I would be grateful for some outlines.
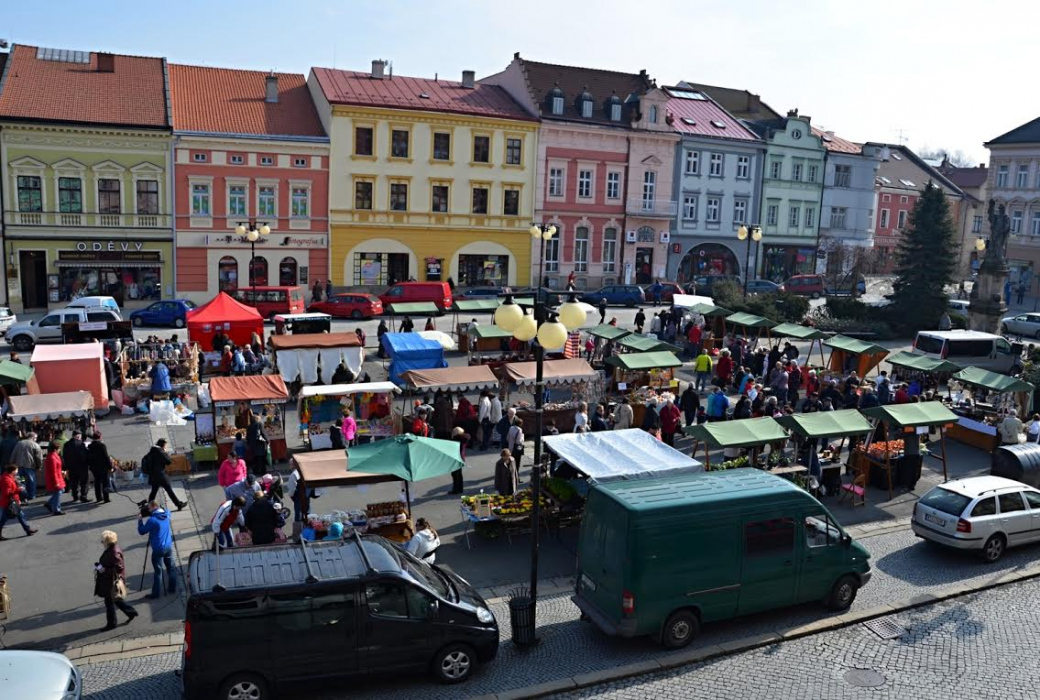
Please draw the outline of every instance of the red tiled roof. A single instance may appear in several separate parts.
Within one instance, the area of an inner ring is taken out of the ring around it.
[[[312,68],[313,72],[327,100],[333,104],[443,112],[473,116],[536,121],[502,87],[478,83],[472,88],[463,88],[460,82],[419,78],[398,75],[381,79],[373,78],[369,73],[322,68]]]
[[[537,62],[521,59],[524,72],[533,102],[538,105],[542,117],[546,119],[559,119],[629,127],[627,117],[620,122],[611,121],[607,105],[613,94],[623,103],[631,94],[641,98],[652,85],[646,73],[629,73]],[[549,93],[558,86],[564,97],[564,111],[562,115],[553,115],[549,107]],[[593,118],[586,118],[581,115],[578,104],[579,97],[587,90],[594,102]]]
[[[298,74],[275,73],[278,80],[278,103],[265,102],[267,72],[179,65],[171,64],[169,68],[173,122],[174,130],[217,133],[323,137],[325,134],[308,90],[305,76]]]
[[[98,72],[98,53],[89,53],[89,63],[82,63],[37,59],[37,47],[16,44],[10,55],[6,81],[0,94],[0,117],[76,123],[154,127],[168,127],[163,58],[114,55],[114,72]]]
[[[673,120],[672,127],[680,133],[727,139],[757,141],[759,137],[748,129],[738,120],[700,91],[683,88],[667,88],[663,88],[670,97],[667,103],[667,110]],[[672,96],[672,91],[692,92],[700,95],[705,99],[689,99]],[[723,128],[716,127],[713,122],[723,124]]]
[[[826,150],[833,152],[853,154],[862,154],[862,146],[842,138],[831,132],[824,131],[815,127],[811,127],[812,133],[820,138]]]

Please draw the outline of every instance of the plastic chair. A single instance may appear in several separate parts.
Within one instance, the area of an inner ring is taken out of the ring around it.
[[[868,477],[867,469],[860,465],[856,471],[852,482],[840,486],[839,503],[848,495],[852,500],[853,506],[858,505],[865,505],[865,496]],[[857,497],[860,499],[858,503],[856,501]]]

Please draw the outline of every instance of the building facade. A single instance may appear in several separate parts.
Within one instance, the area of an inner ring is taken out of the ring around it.
[[[988,195],[999,205],[1004,205],[1011,224],[1007,255],[1013,285],[1023,281],[1032,290],[1034,273],[1040,263],[1040,117],[993,139],[985,144],[990,152],[987,185]],[[985,209],[982,209],[982,234],[987,240],[990,232]]]
[[[0,78],[0,164],[3,168],[4,248],[7,304],[17,311],[44,309],[86,295],[109,295],[132,308],[175,293],[172,235],[171,137],[166,64],[163,59],[50,49],[18,45],[13,47]]]
[[[820,216],[822,209],[823,177],[826,152],[822,139],[812,131],[810,119],[793,110],[784,118],[746,122],[766,143],[762,204],[759,215],[763,233],[761,277],[780,282],[793,275],[815,272],[819,238]]]
[[[328,194],[329,144],[302,75],[176,65],[170,65],[175,164],[177,294],[200,303],[221,292],[251,285],[304,285],[328,279]],[[256,257],[251,260],[251,243],[234,232],[239,223],[269,226],[272,232],[255,243]]]
[[[673,196],[673,148],[678,138],[667,121],[665,93],[656,88],[645,72],[628,73],[534,62],[516,55],[503,72],[481,79],[481,83],[503,87],[530,115],[541,118],[535,196],[535,220],[557,226],[557,240],[546,246],[545,277],[550,286],[562,288],[572,273],[578,289],[595,289],[604,284],[621,283],[646,284],[666,276],[671,223],[677,209]]]
[[[720,274],[756,277],[756,247],[749,237],[744,243],[737,240],[736,232],[741,225],[759,225],[765,144],[757,135],[703,92],[682,83],[675,87],[666,87],[668,116],[673,129],[682,137],[676,146],[674,170],[674,197],[679,207],[673,223],[667,277],[681,284],[689,282],[698,276]]]
[[[330,190],[331,274],[334,284],[379,289],[400,280],[454,281],[461,286],[485,284],[528,284],[531,267],[531,237],[528,232],[533,216],[538,123],[500,87],[475,83],[472,71],[465,71],[461,82],[393,76],[382,62],[374,61],[371,73],[313,68],[307,82],[323,125],[331,140]]]
[[[832,131],[825,131],[813,128],[813,133],[820,138],[826,151],[824,171],[822,215],[820,221],[820,240],[816,272],[828,274],[830,278],[839,278],[852,272],[854,268],[861,270],[866,266],[868,255],[874,244],[875,208],[875,182],[881,162],[888,156],[888,148],[880,144],[856,144],[838,136]]]
[[[959,229],[960,255],[958,274],[964,278],[970,277],[980,264],[983,256],[976,249],[976,241],[988,235],[987,211],[989,170],[985,164],[974,167],[956,167],[945,158],[937,169],[963,192],[965,196],[964,204],[965,212]],[[1016,257],[1019,264],[1014,266],[1029,268],[1029,261]]]

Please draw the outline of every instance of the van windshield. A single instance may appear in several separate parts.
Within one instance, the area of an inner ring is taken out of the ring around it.
[[[415,580],[426,585],[444,600],[454,600],[451,590],[446,580],[428,564],[420,560],[398,547],[381,538],[364,539],[364,545],[373,545],[379,547],[405,571]],[[371,559],[371,552],[367,546],[366,551]]]
[[[918,352],[937,355],[941,355],[944,342],[942,338],[919,334],[916,340],[915,348]]]

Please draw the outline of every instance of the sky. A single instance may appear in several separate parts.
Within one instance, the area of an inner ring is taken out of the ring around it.
[[[798,4],[767,0],[660,0],[650,3],[615,0],[381,0],[252,0],[181,0],[165,3],[113,0],[101,4],[69,0],[47,0],[31,3],[0,2],[0,39],[37,46],[160,56],[176,63],[307,73],[311,65],[367,71],[375,58],[391,60],[395,74],[460,80],[462,69],[475,69],[478,78],[505,69],[516,51],[530,60],[632,72],[645,68],[660,86],[681,80],[751,90],[779,113],[796,107],[816,125],[853,140],[903,143],[911,147],[960,151],[979,164],[988,160],[984,142],[1040,115],[1040,91],[1028,89],[1035,60],[1035,42],[1014,39],[1014,26],[1035,27],[1040,21],[1040,4],[1027,0],[943,0],[804,0]]]

